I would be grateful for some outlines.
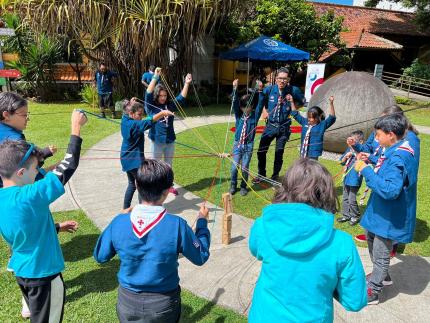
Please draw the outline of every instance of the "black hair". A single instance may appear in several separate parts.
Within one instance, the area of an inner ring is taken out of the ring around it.
[[[382,115],[399,114],[404,115],[402,108],[397,105],[387,106],[382,112]],[[413,126],[411,122],[407,119],[408,121],[408,130],[411,131],[417,135],[419,134],[418,130]]]
[[[384,133],[388,133],[393,132],[396,136],[399,139],[403,138],[408,127],[409,123],[405,116],[401,114],[392,114],[381,117],[377,122],[376,121],[375,128],[376,130],[380,130],[384,132]]]
[[[319,121],[317,122],[319,123],[326,118],[323,110],[318,106],[312,106],[312,107],[308,109],[307,114],[308,117],[311,117]]]
[[[4,112],[8,112],[11,114],[13,114],[19,109],[27,106],[27,101],[22,97],[18,94],[13,92],[1,92],[0,95],[0,121],[4,120],[3,113]]]
[[[134,102],[128,106],[127,109],[129,113],[135,113],[139,110],[144,110],[144,108],[143,104],[142,104],[138,102]]]
[[[149,67],[149,71],[154,72],[156,67],[154,64],[150,64]]]
[[[289,74],[289,69],[286,67],[282,67],[278,69],[276,73],[276,77],[277,76],[281,73],[285,73]]]
[[[23,140],[5,140],[0,146],[0,177],[8,179],[12,177],[15,172],[19,169],[23,167],[27,169],[32,163],[35,158],[40,166],[43,162],[43,154],[39,148],[35,147],[31,153],[30,157],[21,165],[22,160],[32,145]]]
[[[357,141],[363,141],[364,139],[364,135],[363,131],[360,130],[356,130],[351,132],[350,136],[354,136],[355,137],[359,140]]]
[[[143,163],[138,172],[136,179],[137,189],[144,202],[154,202],[159,201],[163,194],[168,189],[173,186],[174,174],[170,166],[166,162],[153,159],[146,159]]]
[[[158,99],[161,91],[165,91],[168,95],[168,92],[166,88],[163,84],[157,84],[155,87],[153,97],[154,102],[158,103]]]
[[[328,170],[321,164],[314,160],[307,158],[301,158],[295,161],[293,165],[289,167],[282,181],[282,186],[278,188],[273,199],[273,203],[304,203],[316,208],[322,209],[332,213],[336,213],[338,209],[339,203],[336,192],[335,184],[332,176]]]
[[[253,93],[255,94],[247,94],[240,97],[239,104],[240,108],[245,108],[249,106],[250,107],[254,110],[257,107],[259,98],[258,93]]]

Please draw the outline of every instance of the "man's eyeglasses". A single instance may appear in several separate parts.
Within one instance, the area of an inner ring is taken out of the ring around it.
[[[289,80],[289,78],[285,78],[277,77],[276,80],[284,82],[288,82]]]
[[[26,112],[28,113],[21,113],[23,114],[19,113],[16,113],[16,115],[27,118],[29,118],[30,114],[30,112]]]

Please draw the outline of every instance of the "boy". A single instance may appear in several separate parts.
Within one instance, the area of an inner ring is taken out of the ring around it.
[[[167,212],[163,205],[173,184],[174,175],[172,170],[168,164],[158,160],[148,159],[143,161],[136,178],[137,188],[142,200],[130,213],[117,215],[101,235],[94,250],[94,257],[98,263],[105,263],[118,254],[121,263],[118,275],[119,285],[118,295],[117,312],[120,322],[179,322],[181,306],[178,270],[178,257],[180,253],[196,265],[202,265],[209,259],[210,233],[207,227],[208,223],[208,209],[202,205],[197,219],[195,234],[183,218]]]
[[[385,150],[379,158],[375,168],[379,170],[376,172],[362,160],[360,154],[355,165],[355,170],[363,175],[368,186],[372,191],[365,213],[360,223],[366,231],[369,252],[373,265],[373,270],[368,279],[368,304],[379,304],[379,294],[382,290],[384,281],[388,276],[388,272],[393,241],[404,243],[410,243],[413,239],[416,217],[416,201],[418,164],[414,156],[414,151],[404,138],[408,125],[407,119],[399,114],[392,114],[379,119],[375,125],[377,141]]]
[[[356,153],[350,146],[341,157],[341,163],[344,167],[343,184],[343,193],[342,214],[344,215],[336,220],[341,223],[349,221],[350,226],[356,225],[359,221],[360,217],[360,212],[357,200],[357,194],[361,186],[362,180],[362,176],[356,172],[353,166],[356,160]],[[358,143],[363,144],[364,140],[364,133],[359,130],[358,131],[354,131],[349,135]]]
[[[43,162],[41,151],[34,146],[22,140],[18,141],[7,140],[0,145],[0,175],[3,180],[4,188],[0,189],[0,233],[13,250],[9,265],[15,273],[16,279],[31,313],[31,322],[62,322],[65,292],[61,272],[64,268],[64,262],[53,219],[48,206],[64,193],[64,186],[71,177],[78,166],[81,146],[80,129],[86,121],[85,115],[75,110],[72,115],[72,128],[70,141],[65,158],[52,172],[47,173],[43,179],[35,182],[35,178],[39,172]]]
[[[263,110],[263,105],[257,105],[259,97],[258,96],[263,87],[261,82],[257,81],[259,89],[253,96],[249,94],[242,96],[239,101],[237,93],[238,79],[233,81],[233,105],[236,121],[235,139],[232,152],[233,154],[233,161],[231,169],[231,183],[230,192],[233,196],[237,190],[237,186],[238,168],[241,167],[242,179],[241,184],[240,195],[243,196],[247,195],[248,191],[247,186],[248,175],[248,170],[252,155],[255,135],[257,125]]]

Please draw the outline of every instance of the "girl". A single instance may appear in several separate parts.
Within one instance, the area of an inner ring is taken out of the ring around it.
[[[248,322],[333,322],[333,297],[337,299],[347,311],[359,311],[368,303],[364,270],[356,248],[350,235],[334,228],[334,213],[336,213],[338,204],[334,182],[331,175],[325,167],[313,160],[306,158],[300,158],[288,169],[280,187],[273,200],[273,204],[264,208],[262,216],[256,219],[250,233],[249,246],[251,253],[262,262],[262,269],[255,288]]]
[[[295,107],[293,97],[288,94],[287,99],[291,104],[292,110],[291,114],[298,123],[302,125],[301,143],[300,156],[318,160],[318,157],[322,155],[324,134],[327,129],[335,123],[336,119],[334,105],[334,98],[332,95],[329,99],[330,105],[329,117],[326,119],[323,111],[319,106],[314,106],[309,109],[307,113],[307,118],[302,117]]]
[[[129,208],[136,188],[135,182],[138,169],[145,158],[144,153],[144,131],[152,127],[153,123],[164,117],[174,116],[172,112],[168,110],[164,110],[151,117],[148,117],[142,120],[144,110],[144,106],[132,99],[129,104],[125,106],[124,112],[121,122],[121,132],[123,140],[122,142],[120,155],[121,159],[122,170],[127,173],[128,183],[124,198],[123,206],[124,210]]]
[[[159,160],[163,158],[171,167],[174,153],[174,142],[176,138],[173,124],[174,118],[172,114],[172,116],[161,119],[150,129],[149,136],[151,143],[152,157]],[[161,110],[168,110],[174,112],[178,110],[174,102],[168,99],[168,93],[166,87],[161,84],[156,85],[160,78],[161,72],[161,68],[156,68],[154,75],[147,89],[145,98],[147,111],[151,115],[158,113]],[[175,98],[181,107],[185,104],[185,99],[188,93],[189,86],[192,81],[192,74],[187,74],[185,78],[185,84],[180,94]],[[173,186],[169,191],[175,195],[179,195],[177,191]]]

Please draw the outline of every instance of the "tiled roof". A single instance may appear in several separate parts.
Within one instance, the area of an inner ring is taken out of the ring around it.
[[[55,81],[64,82],[69,82],[73,83],[78,81],[78,77],[76,73],[73,69],[69,64],[57,64],[55,65],[54,74],[54,79]],[[80,65],[81,71],[80,76],[81,74],[81,81],[84,82],[90,82],[94,79],[94,75],[93,74],[88,68],[86,65]]]
[[[344,20],[343,25],[350,31],[360,31],[364,29],[365,31],[377,34],[393,34],[415,36],[425,36],[430,37],[430,31],[428,32],[419,31],[417,27],[413,22],[415,14],[411,13],[372,8],[340,5],[314,2],[311,2],[318,14],[322,14],[329,11],[333,11],[336,16],[343,16]]]
[[[389,49],[401,49],[404,47],[399,44],[389,40],[366,31],[348,31],[346,32],[341,32],[340,36],[342,40],[346,45],[347,48],[360,48]]]

